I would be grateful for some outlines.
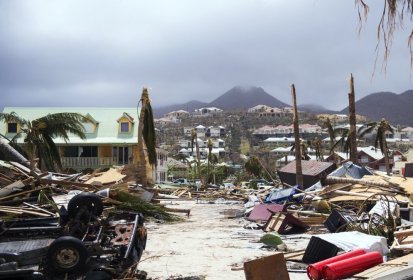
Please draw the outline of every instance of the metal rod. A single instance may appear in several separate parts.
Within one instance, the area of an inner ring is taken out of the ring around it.
[[[129,243],[125,254],[124,257],[126,259],[128,258],[135,240],[136,234],[138,227],[139,215],[136,215],[135,218],[134,224],[134,228],[132,233],[131,236],[130,241]]]

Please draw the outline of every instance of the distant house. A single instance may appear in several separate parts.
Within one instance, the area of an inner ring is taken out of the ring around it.
[[[266,110],[258,113],[259,117],[272,117],[272,118],[276,117],[280,117],[285,116],[285,112],[281,109],[277,108],[270,108]]]
[[[364,165],[362,166],[367,166],[375,170],[386,171],[384,156],[380,149],[376,149],[373,145],[368,147],[358,147],[358,156],[359,164]],[[392,169],[396,161],[402,161],[406,159],[400,151],[395,150],[391,152],[393,156],[389,158],[390,169]]]
[[[195,114],[198,115],[211,115],[221,113],[223,112],[223,110],[216,107],[207,107],[203,108],[195,109]]]
[[[408,127],[401,129],[400,134],[400,135],[402,139],[406,139],[413,140],[413,127]]]
[[[225,136],[225,127],[221,126],[215,127],[211,126],[206,129],[206,133],[205,136],[208,137],[214,138],[223,137]]]
[[[165,117],[169,118],[173,118],[177,119],[186,118],[190,116],[190,113],[187,111],[183,110],[179,110],[177,111],[173,111],[166,114],[165,113]]]
[[[163,118],[159,118],[154,120],[155,123],[158,124],[163,125],[171,123],[175,123],[179,122],[179,120],[174,118],[164,117]]]
[[[192,133],[193,127],[184,127],[183,130],[185,136],[187,137],[191,137]]]
[[[201,138],[205,138],[206,134],[206,127],[202,125],[199,125],[195,127],[195,129],[197,133],[197,137]]]
[[[358,155],[357,153],[358,160],[358,164],[362,166],[366,166],[371,168],[375,170],[385,171],[386,169],[384,157],[380,149],[376,149],[376,148],[372,146],[366,147],[357,147]],[[339,164],[349,161],[349,153],[339,152],[334,152],[333,154],[328,156],[325,160],[329,162],[333,162]],[[405,160],[405,156],[399,151],[396,150],[391,152],[393,156],[389,159],[390,168],[392,169],[395,163],[396,162]]]
[[[164,181],[171,181],[176,178],[187,178],[188,176],[188,166],[186,163],[176,160],[172,158],[168,158],[166,165],[167,163],[168,172],[167,170],[168,176],[167,175],[168,179]]]
[[[265,139],[269,137],[274,138],[282,138],[286,137],[288,138],[292,138],[294,134],[294,130],[293,125],[285,126],[286,125],[270,126],[266,125],[253,131],[254,136],[260,139]],[[321,135],[323,132],[321,127],[317,125],[305,124],[301,124],[299,127],[299,132],[301,137],[306,137],[316,135]]]
[[[273,109],[269,106],[265,105],[257,105],[253,107],[248,109],[247,112],[250,113],[257,113],[264,112],[269,109]]]
[[[290,145],[295,142],[295,138],[291,137],[270,137],[263,141],[264,143],[265,144],[285,145]]]

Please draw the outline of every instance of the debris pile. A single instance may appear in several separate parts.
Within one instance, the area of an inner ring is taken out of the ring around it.
[[[265,246],[271,245],[275,250],[284,251],[287,271],[296,271],[290,261],[307,264],[307,274],[310,279],[340,279],[351,277],[370,279],[380,275],[389,275],[386,261],[397,263],[400,257],[406,258],[413,249],[413,210],[412,206],[413,182],[412,178],[392,177],[371,172],[349,162],[339,169],[331,171],[327,174],[322,174],[326,170],[312,168],[311,178],[306,178],[313,184],[304,189],[302,186],[292,186],[286,182],[267,195],[262,202],[258,197],[252,198],[245,204],[245,218],[249,223],[246,228],[263,231],[261,240]],[[298,251],[291,242],[282,248],[278,246],[292,237],[304,239],[311,237],[305,247]],[[403,270],[399,279],[407,275],[413,275],[413,266],[407,265]],[[286,181],[291,182],[291,177],[284,174]],[[317,183],[312,180],[319,177]],[[315,169],[321,173],[314,173]],[[376,270],[369,270],[372,266]]]
[[[23,279],[75,279],[87,276],[96,279],[109,279],[133,277],[142,277],[143,272],[138,270],[138,263],[146,245],[147,233],[144,223],[145,218],[154,218],[168,221],[181,219],[170,213],[166,207],[149,202],[155,194],[140,188],[136,184],[124,182],[126,175],[122,174],[122,170],[112,169],[96,171],[88,175],[76,174],[71,175],[46,172],[32,171],[27,167],[15,162],[0,161],[0,253],[2,257],[0,267],[0,275],[10,279],[17,274]]]

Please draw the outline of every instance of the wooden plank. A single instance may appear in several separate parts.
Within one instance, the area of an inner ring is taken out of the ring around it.
[[[168,212],[183,213],[187,214],[188,218],[190,214],[190,209],[185,209],[169,208],[165,207],[165,210]]]
[[[244,264],[244,271],[246,280],[290,280],[286,264],[283,253],[276,253],[276,254],[246,262]]]
[[[274,213],[269,220],[264,226],[263,230],[266,232],[272,231],[276,230],[276,228],[278,229],[281,225],[283,221],[284,217],[281,213]]]
[[[303,256],[305,252],[305,250],[299,250],[301,251],[286,253],[284,253],[284,256],[285,260],[294,261],[302,261]]]
[[[4,197],[2,197],[1,196],[0,201],[4,200],[8,200],[8,199],[23,195],[34,192],[39,191],[41,190],[50,188],[50,186],[45,186],[47,187],[43,187],[39,188],[26,191],[17,193],[15,194]]]
[[[82,190],[83,190],[86,188],[91,188],[96,190],[100,189],[95,186],[91,184],[77,182],[67,181],[63,181],[57,180],[40,178],[42,179],[39,180],[41,184],[53,184],[65,186],[70,186],[77,189]]]
[[[37,216],[44,217],[50,217],[51,215],[43,213],[41,213],[34,211],[28,210],[21,208],[15,207],[11,207],[1,206],[0,208],[0,212],[5,212],[9,211],[12,213],[25,213]]]

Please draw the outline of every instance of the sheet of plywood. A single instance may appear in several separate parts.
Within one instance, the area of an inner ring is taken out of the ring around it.
[[[122,174],[121,173],[121,172],[111,167],[108,171],[100,173],[97,173],[96,175],[85,182],[87,184],[102,184],[102,185],[115,183],[120,182],[127,176]]]
[[[290,280],[289,275],[287,269],[286,264],[283,253],[278,253],[273,255],[257,259],[250,261],[244,263],[244,271],[246,280]]]
[[[413,261],[413,254],[408,254],[408,255],[389,261],[376,266],[366,270],[358,274],[353,276],[354,278],[361,279],[374,279],[394,274],[396,272],[408,266],[408,263]]]

